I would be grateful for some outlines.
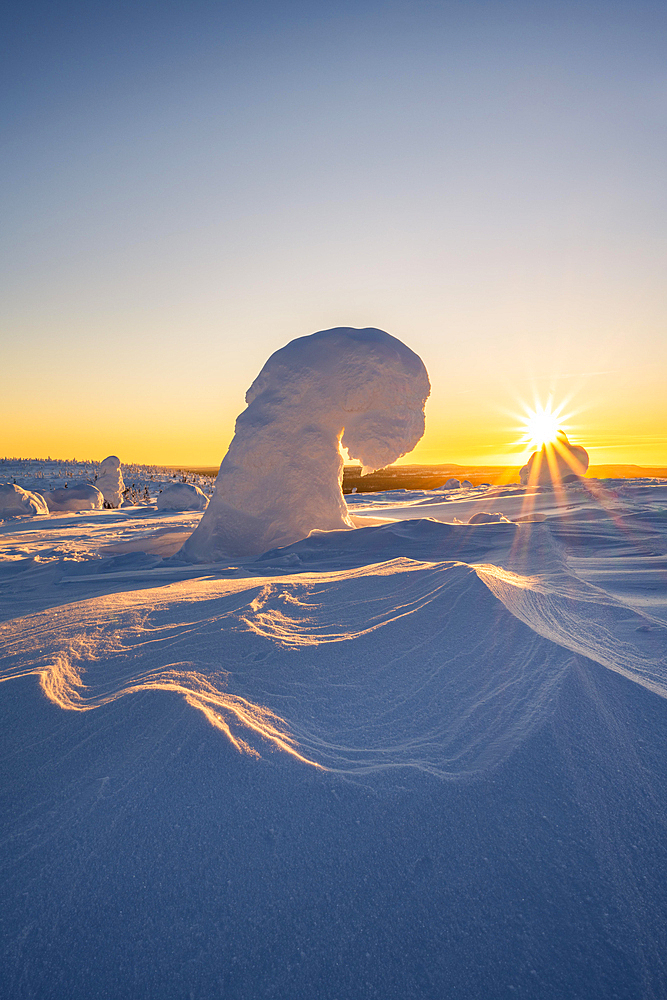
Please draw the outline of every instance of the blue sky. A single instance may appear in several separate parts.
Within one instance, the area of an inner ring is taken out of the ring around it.
[[[130,460],[215,464],[223,455],[246,389],[269,354],[294,337],[336,325],[377,326],[401,338],[424,358],[433,384],[425,437],[413,461],[492,461],[511,454],[521,401],[571,398],[572,426],[594,460],[667,463],[665,280],[667,61],[665,4],[476,3],[102,4],[10,5],[2,30],[2,286],[0,324],[7,385],[0,415],[7,454],[120,455]]]

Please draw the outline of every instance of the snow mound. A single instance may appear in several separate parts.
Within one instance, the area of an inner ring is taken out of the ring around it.
[[[480,524],[504,522],[505,523],[510,523],[508,518],[503,513],[490,513],[482,511],[478,511],[469,518],[468,524]]]
[[[52,490],[42,494],[50,512],[55,512],[93,510],[103,508],[104,494],[96,487],[88,483],[79,483],[68,487]]]
[[[440,489],[457,489],[461,488],[461,481],[455,478],[449,478],[443,485]]]
[[[188,511],[204,511],[208,502],[206,496],[198,486],[185,483],[173,483],[166,486],[157,498],[157,510]]]
[[[120,507],[123,499],[124,483],[119,458],[116,456],[108,456],[101,464],[99,474],[96,483],[97,487],[102,493],[106,503],[115,508]]]
[[[34,516],[38,514],[45,515],[49,512],[46,502],[41,495],[27,491],[15,484],[0,484],[0,518],[22,515]]]
[[[534,452],[527,463],[520,471],[520,479],[521,485],[551,485],[555,483],[572,481],[584,476],[588,468],[589,456],[583,447],[570,444],[566,435],[563,431],[559,431],[556,441],[551,444],[545,444],[539,452]]]
[[[215,492],[199,525],[181,551],[181,557],[193,561],[213,561],[220,558],[255,555],[304,538],[314,529],[331,530],[352,527],[341,489],[343,465],[339,444],[363,464],[362,474],[384,467],[411,450],[424,433],[424,405],[431,388],[423,361],[403,343],[379,329],[334,328],[296,339],[272,354],[246,394],[247,408],[237,419],[235,434],[217,476]]]

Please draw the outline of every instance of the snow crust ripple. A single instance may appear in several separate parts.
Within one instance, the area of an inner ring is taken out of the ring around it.
[[[155,511],[95,511],[39,524],[6,522],[1,584],[5,593],[25,589],[23,606],[49,609],[32,614],[15,612],[0,628],[6,654],[0,681],[37,674],[46,696],[65,709],[85,712],[145,690],[172,691],[196,708],[241,751],[262,755],[268,750],[285,752],[307,764],[349,774],[370,774],[408,767],[454,780],[478,774],[502,762],[550,713],[566,676],[599,665],[662,697],[667,697],[667,539],[664,516],[664,483],[647,483],[642,486],[600,487],[534,494],[516,487],[496,493],[493,503],[515,518],[541,505],[541,521],[450,522],[419,515],[431,511],[440,518],[487,503],[483,497],[445,503],[437,494],[392,495],[355,504],[355,510],[408,515],[354,530],[312,531],[307,537],[249,559],[200,565],[149,554],[155,542]],[[40,548],[51,536],[100,528],[99,540],[117,538],[118,526],[133,524],[138,516],[136,539],[102,546],[99,554]],[[187,515],[158,516],[171,533]],[[141,523],[154,528],[141,536]]]
[[[142,690],[170,690],[181,695],[227,735],[238,749],[257,754],[280,748],[307,763],[349,773],[366,773],[409,766],[448,778],[471,775],[504,759],[544,715],[572,658],[570,653],[540,637],[506,611],[467,564],[452,562],[432,564],[399,559],[354,570],[230,581],[190,581],[152,590],[103,597],[63,607],[55,625],[51,612],[13,623],[5,678],[35,673],[46,696],[66,710],[87,711]]]
[[[650,630],[653,620],[569,573],[545,525],[450,525],[418,520],[379,527],[318,534],[287,549],[288,558],[319,551],[319,562],[345,566],[336,570],[270,574],[281,552],[266,555],[264,574],[236,579],[197,578],[150,589],[102,596],[0,626],[8,654],[2,679],[36,673],[47,696],[66,710],[87,711],[143,690],[165,690],[181,695],[244,752],[260,755],[279,749],[310,765],[350,774],[368,774],[408,767],[450,779],[468,778],[500,763],[549,715],[564,678],[588,658],[666,697],[667,664],[664,628]],[[428,545],[432,551],[455,552],[468,559],[421,560],[417,555]],[[350,564],[348,540],[355,538],[359,565]],[[529,541],[534,564],[522,557],[520,541]],[[413,557],[391,554],[412,550]]]

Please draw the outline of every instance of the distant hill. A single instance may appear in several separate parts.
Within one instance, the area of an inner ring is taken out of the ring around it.
[[[373,492],[395,489],[433,489],[441,487],[450,478],[470,481],[474,487],[484,483],[495,485],[509,483],[518,483],[520,466],[466,466],[450,464],[434,466],[392,466],[362,478],[359,466],[345,466],[342,492],[349,493],[355,486],[358,492]],[[644,467],[633,465],[590,466],[587,478],[667,478],[667,467]]]
[[[667,467],[646,467],[635,465],[598,465],[591,466],[588,472],[588,477],[605,478],[667,478]]]
[[[447,464],[428,466],[412,465],[390,466],[362,478],[360,466],[345,466],[342,491],[349,494],[356,486],[357,492],[375,492],[400,489],[419,489],[426,490],[439,488],[450,478],[470,481],[475,487],[486,482],[493,485],[518,482],[520,466],[469,466]],[[599,465],[590,467],[586,478],[667,478],[667,467],[646,467],[635,465]],[[181,471],[216,477],[219,467],[173,467]]]

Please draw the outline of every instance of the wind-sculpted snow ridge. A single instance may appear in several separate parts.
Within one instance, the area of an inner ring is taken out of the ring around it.
[[[601,666],[667,698],[667,605],[664,584],[667,562],[663,486],[657,484],[655,503],[647,502],[653,486],[644,488],[642,505],[609,491],[595,503],[588,492],[543,501],[552,513],[548,522],[462,524],[417,517],[349,530],[321,532],[243,563],[201,569],[135,551],[95,561],[90,579],[102,595],[56,607],[52,603],[78,593],[91,563],[71,560],[63,567],[62,591],[53,587],[50,563],[36,563],[29,575],[12,547],[6,583],[26,578],[32,590],[44,573],[49,610],[0,624],[0,638],[7,650],[2,680],[36,674],[46,695],[62,708],[84,712],[145,690],[170,691],[184,698],[241,751],[261,755],[279,751],[302,763],[349,774],[379,774],[399,768],[412,768],[452,780],[478,775],[506,759],[550,714],[565,677]],[[121,567],[125,586],[152,588],[113,593]]]
[[[492,566],[477,566],[477,572],[480,578],[517,619],[524,622],[536,633],[567,649],[592,660],[667,698],[667,626],[654,616],[638,612],[598,588],[572,578],[550,582],[538,577],[529,577]]]
[[[7,661],[12,665],[0,674],[0,681],[37,674],[44,694],[63,710],[89,711],[139,691],[156,690],[180,693],[190,705],[203,713],[209,723],[222,731],[239,751],[258,757],[259,753],[231,728],[247,732],[309,764],[319,765],[302,757],[282,720],[269,709],[227,692],[225,672],[205,664],[202,670],[193,662],[171,662],[159,667],[155,661],[162,659],[151,655],[153,642],[170,648],[174,636],[182,636],[203,623],[165,624],[156,630],[149,624],[147,603],[127,593],[102,600],[105,610],[94,600],[67,606],[58,617],[58,624],[54,626],[52,611],[23,620],[23,627],[17,622],[0,625],[0,641],[5,648]],[[105,628],[104,614],[118,615],[117,627]],[[151,611],[164,610],[169,619],[175,608],[167,604],[152,607]]]
[[[312,532],[308,537],[288,546],[268,551],[256,559],[252,565],[261,571],[285,567],[295,571],[299,569],[350,569],[403,557],[423,562],[461,561],[465,563],[495,561],[503,554],[507,554],[516,542],[518,526],[506,521],[498,523],[477,525],[451,524],[424,517],[359,528],[353,532]]]
[[[422,360],[397,339],[378,329],[334,328],[296,339],[272,355],[246,394],[247,408],[237,419],[235,435],[221,465],[214,494],[200,524],[181,551],[182,558],[197,562],[260,554],[273,547],[286,545],[307,536],[314,529],[328,530],[352,528],[341,489],[343,464],[339,443],[346,447],[351,457],[361,460],[366,472],[386,466],[412,450],[424,433],[424,406],[431,389]]]
[[[549,715],[561,683],[582,653],[663,695],[667,694],[667,666],[653,637],[632,629],[646,621],[587,584],[566,577],[552,584],[490,565],[468,565],[458,561],[424,562],[404,557],[345,570],[232,580],[194,579],[150,590],[101,597],[64,606],[55,620],[51,611],[0,626],[9,653],[3,679],[37,673],[46,696],[64,709],[91,710],[139,691],[158,690],[179,693],[242,752],[284,751],[303,763],[350,774],[368,774],[409,767],[449,779],[468,778],[502,762]],[[508,526],[483,525],[462,530],[485,534]]]

